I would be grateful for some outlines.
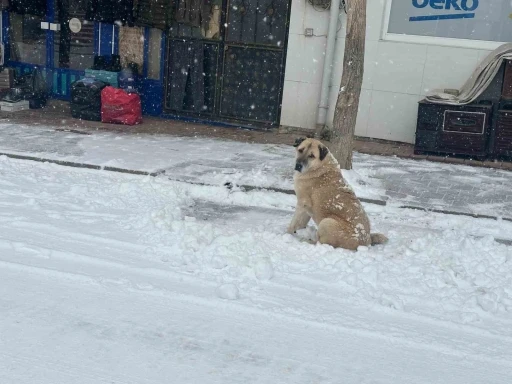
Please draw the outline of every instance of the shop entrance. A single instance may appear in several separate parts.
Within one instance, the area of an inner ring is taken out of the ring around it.
[[[165,89],[165,109],[167,113],[216,121],[239,122],[244,125],[274,126],[279,124],[280,110],[284,77],[284,69],[289,20],[290,0],[173,0],[173,18],[169,34],[167,50]]]
[[[9,65],[21,72],[31,71],[36,67],[42,70],[46,76],[53,98],[69,98],[69,84],[83,76],[85,69],[92,66],[94,58],[94,23],[84,20],[87,2],[83,0],[17,0],[11,2],[11,8],[8,19]]]

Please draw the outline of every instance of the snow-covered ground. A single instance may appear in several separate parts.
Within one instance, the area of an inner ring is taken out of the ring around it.
[[[218,186],[198,186],[161,177],[153,178],[1,158],[0,164],[0,383],[267,383],[512,383],[512,247],[494,242],[494,238],[511,239],[511,222],[476,219],[366,204],[375,231],[385,232],[391,238],[389,244],[353,252],[312,245],[284,233],[295,203],[293,196],[265,191],[242,192]],[[312,227],[300,235],[311,235]]]
[[[163,171],[170,179],[219,185],[228,181],[242,185],[291,189],[293,172],[293,148],[285,145],[259,145],[202,138],[176,137],[165,135],[129,134],[105,132],[95,132],[88,134],[56,131],[55,127],[43,125],[28,126],[16,124],[0,123],[0,153],[34,156],[52,160],[68,161],[106,167],[110,166],[140,171],[155,172]],[[403,205],[512,218],[512,172],[422,161],[405,160],[392,157],[371,156],[355,153],[354,158],[354,171],[344,173],[359,197],[380,200],[387,200],[390,205]]]

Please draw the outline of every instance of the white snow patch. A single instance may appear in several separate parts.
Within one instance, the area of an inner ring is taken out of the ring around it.
[[[274,273],[273,265],[272,264],[269,258],[264,258],[262,259],[257,261],[254,266],[254,270],[256,277],[260,280],[269,280],[273,277]]]
[[[218,296],[219,297],[223,299],[230,300],[235,300],[239,298],[239,291],[238,287],[234,284],[223,284],[217,288],[216,292]]]

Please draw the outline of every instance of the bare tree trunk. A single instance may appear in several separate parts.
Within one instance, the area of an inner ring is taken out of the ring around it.
[[[366,30],[366,0],[347,0],[347,27],[342,78],[334,115],[331,144],[331,151],[339,163],[342,169],[352,169],[352,161],[353,139],[354,134],[364,69],[365,34]]]

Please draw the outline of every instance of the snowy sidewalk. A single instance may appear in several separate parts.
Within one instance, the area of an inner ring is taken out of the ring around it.
[[[39,157],[47,159],[89,164],[104,167],[108,166],[147,172],[163,173],[171,179],[220,185],[226,182],[242,185],[292,189],[293,161],[293,150],[290,146],[278,145],[251,144],[200,138],[180,138],[162,135],[139,135],[101,132],[90,134],[57,131],[54,127],[18,125],[2,123],[0,127],[0,153]],[[512,218],[512,172],[500,170],[400,159],[396,158],[356,154],[354,158],[354,171],[344,173],[359,197],[371,199],[388,199],[388,204],[507,218]]]

